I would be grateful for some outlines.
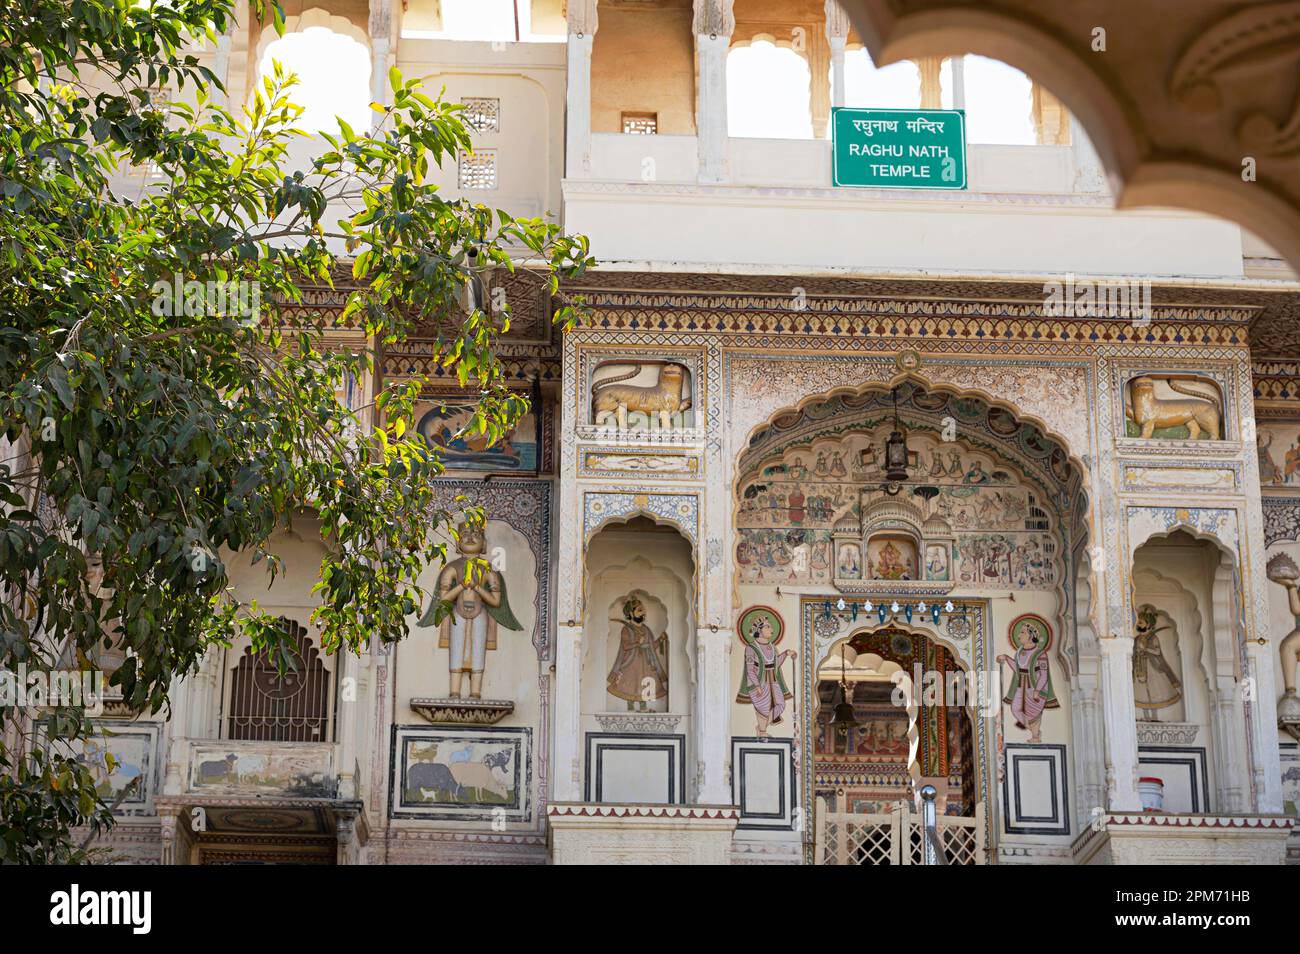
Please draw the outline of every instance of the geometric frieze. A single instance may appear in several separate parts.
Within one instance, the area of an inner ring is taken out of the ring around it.
[[[694,546],[698,541],[698,498],[691,494],[627,493],[585,492],[584,497],[584,546],[598,529],[611,520],[641,513],[658,518],[678,528]]]

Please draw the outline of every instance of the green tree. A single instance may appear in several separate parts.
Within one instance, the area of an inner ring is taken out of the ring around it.
[[[232,0],[8,0],[0,29],[0,416],[8,446],[0,465],[0,670],[48,671],[113,652],[125,657],[110,679],[134,708],[166,708],[170,684],[193,670],[208,647],[242,633],[274,658],[292,658],[283,633],[255,602],[242,601],[230,587],[225,560],[232,552],[264,563],[272,580],[281,567],[270,546],[274,533],[300,512],[318,517],[328,553],[321,564],[315,622],[328,652],[401,639],[413,613],[436,622],[448,609],[416,585],[422,568],[444,558],[450,514],[434,511],[429,479],[442,471],[437,458],[408,427],[420,381],[388,388],[374,402],[380,425],[369,432],[338,396],[349,375],[358,380],[371,362],[370,348],[336,351],[324,346],[325,320],[301,306],[300,286],[328,284],[349,268],[359,288],[349,296],[343,322],[364,329],[370,344],[398,342],[418,324],[438,326],[438,360],[481,396],[471,430],[496,439],[526,411],[526,400],[508,391],[493,348],[510,315],[463,308],[465,285],[486,267],[514,270],[520,263],[552,289],[592,264],[584,238],[563,236],[555,225],[440,196],[428,171],[472,144],[455,106],[431,97],[393,71],[392,100],[372,133],[342,123],[309,169],[288,169],[287,147],[297,135],[291,80],[277,69],[239,111],[219,106],[219,79],[190,52],[195,39],[215,40],[232,23]],[[68,829],[112,824],[89,769],[25,729],[24,712],[0,695],[0,861],[76,861],[85,857]],[[112,174],[128,165],[156,167],[157,184],[130,198],[110,191]],[[235,308],[204,295],[169,296],[177,280],[240,290]],[[60,735],[86,731],[84,711],[55,709]],[[252,0],[254,15],[283,27],[283,14],[273,0]],[[157,96],[160,85],[195,91],[192,105]],[[572,321],[567,303],[555,319]]]

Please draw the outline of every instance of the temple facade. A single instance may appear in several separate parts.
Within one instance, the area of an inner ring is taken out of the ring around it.
[[[390,65],[464,105],[477,145],[439,173],[444,190],[522,215],[550,215],[589,239],[600,266],[559,291],[583,309],[572,331],[553,326],[554,299],[527,273],[485,275],[484,300],[508,302],[512,319],[500,353],[531,410],[506,439],[489,447],[459,433],[475,400],[434,362],[431,337],[384,350],[348,399],[361,407],[382,383],[422,375],[428,382],[413,426],[444,452],[443,506],[486,508],[485,532],[462,534],[451,558],[484,557],[492,569],[474,589],[440,566],[424,582],[456,605],[448,621],[356,655],[322,655],[310,619],[322,545],[308,513],[274,542],[286,570],[268,592],[264,570],[232,559],[237,585],[279,614],[299,645],[301,673],[289,682],[242,644],[213,649],[200,672],[175,686],[172,718],[118,711],[97,745],[146,781],[121,802],[106,848],[139,863],[923,863],[930,805],[939,856],[949,864],[1274,863],[1300,860],[1300,706],[1295,693],[1300,612],[1300,286],[1280,254],[1241,224],[1178,208],[1116,208],[1116,185],[1076,116],[1049,89],[1010,69],[1002,86],[981,58],[919,54],[889,68],[899,103],[872,100],[862,38],[841,6],[821,0],[540,0],[515,4],[513,33],[467,34],[467,5],[445,0],[286,2],[289,34],[323,29],[353,39],[369,56],[368,97],[383,99]],[[962,109],[969,123],[964,190],[837,187],[828,130],[837,107]],[[760,48],[802,76],[807,136],[736,135],[746,95],[767,96],[744,56]],[[275,36],[245,19],[205,52],[235,101],[246,95]],[[1016,142],[978,141],[977,120],[1010,109],[1026,133]],[[341,309],[346,290],[308,290],[312,308]],[[340,327],[339,347],[371,344]]]

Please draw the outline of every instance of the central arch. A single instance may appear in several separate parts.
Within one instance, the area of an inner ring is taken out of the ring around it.
[[[799,634],[800,668],[796,713],[800,801],[811,808],[825,794],[840,809],[878,808],[890,785],[858,780],[847,786],[830,785],[836,770],[817,763],[826,750],[825,708],[838,690],[824,678],[828,654],[839,645],[899,666],[899,654],[884,651],[895,638],[923,646],[921,679],[929,673],[964,679],[969,701],[960,708],[921,707],[922,742],[917,765],[895,797],[903,798],[920,778],[937,785],[943,809],[964,818],[980,804],[984,828],[992,840],[1007,810],[997,783],[1005,743],[1020,747],[1034,758],[1049,749],[1062,778],[1079,779],[1068,763],[1076,723],[1071,692],[1076,587],[1088,541],[1089,509],[1084,468],[1064,440],[1004,401],[904,374],[895,379],[811,396],[775,413],[753,429],[734,466],[734,584],[737,606],[774,606]],[[1049,703],[1029,721],[1012,712],[1007,681],[994,682],[1002,661],[1017,655],[1011,628],[1028,617],[1047,629]],[[906,474],[890,474],[889,444],[902,437]],[[869,708],[881,685],[858,691]],[[1059,824],[1067,835],[1072,823],[1062,803]],[[945,759],[964,746],[965,759]]]

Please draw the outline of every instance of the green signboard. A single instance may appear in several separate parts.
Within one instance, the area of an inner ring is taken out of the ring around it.
[[[936,189],[965,189],[967,185],[967,167],[965,145],[965,119],[963,110],[897,110],[837,108],[833,111],[833,182],[835,186],[875,188]]]

